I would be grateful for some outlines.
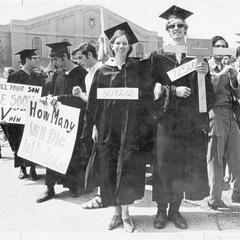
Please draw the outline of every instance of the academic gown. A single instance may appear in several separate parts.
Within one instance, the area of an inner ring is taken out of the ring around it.
[[[152,54],[150,60],[152,63],[151,73],[154,83],[158,82],[166,87],[163,95],[159,101],[156,101],[155,116],[158,119],[156,127],[156,147],[157,157],[154,165],[153,186],[153,200],[159,202],[175,202],[183,199],[183,192],[185,192],[185,198],[192,200],[199,200],[209,195],[209,191],[206,160],[209,125],[208,113],[199,113],[198,88],[197,72],[195,71],[184,76],[172,83],[167,74],[168,71],[191,60],[182,53],[182,59],[180,65],[176,59],[175,54],[163,55]],[[209,72],[205,77],[207,104],[208,112],[213,105],[214,101],[213,91]],[[191,89],[191,95],[187,98],[181,98],[176,96],[176,87],[185,86]]]
[[[35,165],[35,164],[18,156],[17,155],[18,150],[20,145],[24,129],[24,125],[20,124],[6,124],[6,128],[5,129],[7,138],[8,136],[9,143],[11,147],[14,152],[14,167],[24,167],[31,166]],[[39,86],[43,87],[44,78],[42,75],[37,73],[33,72],[29,75],[24,71],[23,70],[19,70],[9,75],[7,82],[28,85]]]
[[[83,126],[86,103],[81,99],[72,95],[72,90],[74,86],[80,86],[83,92],[85,92],[85,82],[84,80],[87,72],[82,66],[78,66],[71,70],[68,74],[61,70],[57,70],[54,75],[52,90],[54,96],[58,96],[58,101],[65,105],[82,109],[80,110],[79,122],[78,127],[76,139],[74,146],[72,155],[67,171],[65,175],[62,174],[49,169],[47,171],[45,182],[46,185],[54,184],[56,179],[58,184],[63,184],[64,187],[78,186],[82,188],[84,187],[84,176],[87,164],[87,160],[82,149],[82,144],[81,137]]]
[[[84,129],[82,138],[85,140],[91,138],[93,124],[96,125],[98,132],[98,141],[96,155],[94,165],[95,176],[100,187],[101,193],[102,203],[104,207],[118,205],[132,204],[135,200],[144,197],[145,171],[146,159],[144,155],[144,151],[141,142],[140,126],[142,122],[141,111],[142,104],[140,79],[138,73],[138,65],[135,60],[127,59],[121,70],[110,60],[95,73],[88,100]],[[120,87],[138,88],[140,93],[140,100],[129,100],[97,99],[97,88],[118,88]]]

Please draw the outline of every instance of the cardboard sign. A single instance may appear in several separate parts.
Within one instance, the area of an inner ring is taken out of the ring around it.
[[[26,113],[25,111],[27,102],[32,99],[36,99],[41,97],[42,89],[42,87],[27,85],[20,84],[6,83],[0,82],[0,120],[2,121],[6,121],[7,123],[24,124],[26,119]]]
[[[139,98],[139,89],[137,88],[129,88],[125,87],[127,88],[98,88],[97,91],[97,99],[108,99],[125,100],[138,100]]]
[[[192,60],[171,70],[167,72],[167,73],[169,77],[172,82],[175,81],[180,78],[196,70],[197,65],[198,63],[197,59],[193,59],[195,60]]]
[[[188,57],[205,56],[212,56],[213,54],[212,41],[209,39],[195,39],[191,38],[193,39],[188,39],[186,40],[187,46],[187,55]]]
[[[45,105],[39,101],[29,101],[26,112],[27,112],[27,117],[21,142],[18,152],[18,156],[19,156],[36,163],[56,171],[65,174],[71,159],[77,133],[80,109],[67,106],[61,104],[57,107],[53,107],[51,104]]]

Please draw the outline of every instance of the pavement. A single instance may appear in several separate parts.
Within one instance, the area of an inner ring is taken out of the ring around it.
[[[133,239],[138,239],[183,240],[187,239],[200,240],[240,240],[240,204],[232,203],[230,199],[231,194],[231,190],[223,191],[223,199],[230,209],[223,212],[211,210],[207,207],[207,200],[191,202],[184,200],[181,206],[181,212],[188,222],[189,228],[186,230],[177,229],[172,223],[168,223],[166,227],[162,230],[154,229],[152,224],[156,211],[156,204],[151,201],[152,189],[150,185],[146,185],[145,196],[144,198],[135,202],[130,208],[130,214],[135,224],[136,231],[131,234],[124,232],[123,226],[108,232],[107,227],[112,215],[112,208],[108,208],[91,210],[85,210],[81,208],[81,204],[92,198],[96,192],[81,193],[80,197],[76,198],[71,198],[67,189],[58,184],[55,189],[57,194],[55,198],[43,203],[37,204],[36,200],[45,189],[44,182],[45,169],[42,167],[37,167],[37,172],[40,178],[36,181],[24,180],[17,179],[19,169],[13,168],[13,155],[9,147],[2,147],[2,159],[0,159],[0,240],[49,240],[76,239],[81,240],[112,239],[116,240]]]

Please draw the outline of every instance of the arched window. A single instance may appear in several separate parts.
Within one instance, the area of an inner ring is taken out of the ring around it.
[[[137,43],[136,50],[136,57],[141,58],[145,57],[144,56],[144,48],[143,44],[139,43],[138,45]]]
[[[41,56],[42,54],[42,41],[39,37],[35,37],[34,39],[33,37],[32,43],[32,47],[33,49],[37,49],[36,52],[36,54]]]

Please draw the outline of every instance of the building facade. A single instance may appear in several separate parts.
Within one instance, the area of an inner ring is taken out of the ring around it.
[[[161,47],[163,42],[162,38],[157,36],[157,32],[147,30],[131,22],[103,7],[98,5],[79,5],[75,6],[27,20],[12,20],[9,25],[0,25],[0,59],[2,66],[12,66],[16,69],[18,68],[19,56],[13,54],[25,48],[36,48],[38,53],[41,57],[42,65],[46,66],[48,63],[48,58],[50,50],[46,45],[46,44],[65,40],[71,43],[70,51],[80,43],[87,42],[97,45],[99,36],[101,31],[101,10],[102,8],[105,30],[123,22],[127,21],[138,38],[139,42],[133,46],[133,51],[131,56],[141,58],[146,54]]]

